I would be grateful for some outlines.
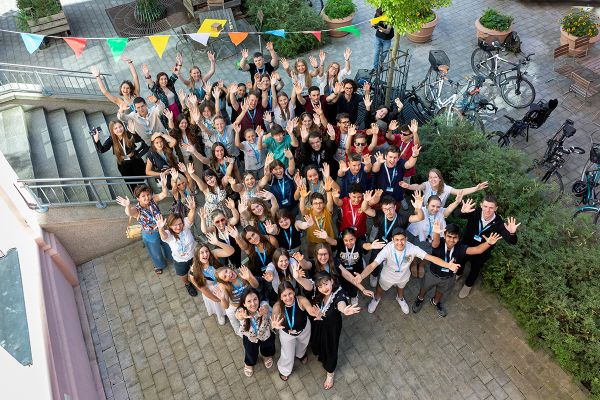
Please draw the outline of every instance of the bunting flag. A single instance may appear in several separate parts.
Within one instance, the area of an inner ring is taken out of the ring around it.
[[[309,33],[311,33],[311,34],[315,36],[318,41],[321,42],[321,31],[314,31]]]
[[[334,30],[340,31],[352,33],[358,38],[360,37],[360,31],[356,26],[352,25],[349,26],[337,28]]]
[[[195,41],[205,46],[207,45],[210,35],[209,33],[193,33],[195,34],[190,34],[190,38]]]
[[[229,37],[232,42],[235,46],[237,46],[245,40],[248,36],[248,32],[228,32]]]
[[[388,21],[388,20],[387,16],[383,15],[378,17],[377,17],[370,20],[370,22],[372,25],[376,25],[378,23],[382,21]]]
[[[37,50],[43,41],[45,36],[41,35],[34,34],[28,33],[20,33],[22,39],[26,47],[27,51],[31,54]]]
[[[111,51],[113,58],[115,62],[118,62],[126,47],[128,40],[128,38],[108,38],[107,43]]]
[[[70,37],[67,37],[63,38],[65,41],[73,51],[75,54],[77,59],[80,57],[84,50],[86,45],[87,40],[86,38]]]
[[[166,35],[154,35],[148,37],[152,45],[158,56],[162,59],[163,54],[169,40],[170,36]]]
[[[278,30],[274,30],[266,31],[265,34],[268,34],[280,37],[285,38],[285,30],[283,29],[276,29]]]

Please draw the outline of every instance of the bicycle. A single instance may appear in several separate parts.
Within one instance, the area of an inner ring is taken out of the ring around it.
[[[573,120],[567,119],[551,139],[547,140],[547,148],[543,158],[534,161],[533,167],[529,171],[534,177],[539,178],[542,183],[551,185],[552,189],[548,191],[547,198],[552,202],[557,202],[564,192],[564,185],[559,170],[566,162],[565,156],[571,154],[585,154],[585,150],[579,147],[573,146],[566,148],[564,146],[564,140],[573,136],[576,131]],[[556,185],[558,188],[558,193],[552,191]]]
[[[501,57],[499,52],[504,48],[499,42],[495,41],[488,45],[485,41],[480,41],[479,46],[473,52],[471,56],[471,65],[473,70],[476,75],[488,78],[499,87],[501,96],[507,104],[515,108],[525,108],[532,104],[535,99],[536,92],[532,83],[524,77],[528,72],[520,70],[522,66],[527,66],[531,58],[535,53],[529,54],[523,59],[516,63],[510,61]],[[510,64],[511,68],[499,71],[499,63]],[[514,75],[510,75],[513,71],[517,73]]]
[[[507,115],[503,116],[513,123],[511,126],[506,132],[498,131],[494,131],[487,135],[488,140],[495,141],[501,147],[509,146],[511,143],[511,138],[515,138],[519,136],[525,136],[527,142],[529,137],[529,129],[539,129],[546,121],[550,115],[556,108],[558,104],[558,99],[553,99],[546,101],[542,99],[536,103],[532,104],[528,112],[519,121]]]
[[[590,137],[591,146],[589,158],[582,170],[581,180],[574,182],[572,189],[574,196],[582,199],[578,202],[581,204],[574,213],[573,218],[587,218],[596,225],[600,219],[600,143],[593,143],[593,133]]]

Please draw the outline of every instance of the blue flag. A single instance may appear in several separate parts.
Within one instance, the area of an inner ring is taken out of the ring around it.
[[[283,29],[276,29],[278,30],[273,30],[267,31],[264,33],[280,37],[285,38],[285,30]]]
[[[26,47],[26,48],[30,54],[34,53],[39,47],[44,39],[44,36],[42,35],[33,34],[29,33],[20,33],[22,39]]]

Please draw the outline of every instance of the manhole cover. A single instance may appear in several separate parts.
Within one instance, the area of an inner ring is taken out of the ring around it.
[[[163,32],[186,24],[190,21],[187,15],[187,11],[180,0],[162,0],[160,4],[164,5],[167,11],[166,17],[160,20],[146,24],[137,22],[134,16],[135,2],[129,3],[106,9],[108,16],[118,36],[123,37],[134,37],[151,35],[159,32]]]

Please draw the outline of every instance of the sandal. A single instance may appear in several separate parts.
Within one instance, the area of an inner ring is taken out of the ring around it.
[[[163,270],[161,269],[155,268],[154,271],[156,275],[161,275],[163,272]]]
[[[334,373],[327,373],[327,377],[325,381],[323,386],[325,390],[327,390],[331,389],[334,385]]]
[[[308,354],[305,354],[303,357],[299,358],[297,357],[299,361],[303,364],[306,364],[308,359]]]
[[[273,363],[273,358],[271,357],[269,357],[264,360],[264,367],[268,369],[272,367]]]
[[[253,368],[254,367],[245,365],[244,368],[244,373],[246,377],[251,377],[253,374]]]
[[[282,381],[288,381],[289,377],[289,376],[282,375],[280,372],[279,376]]]

